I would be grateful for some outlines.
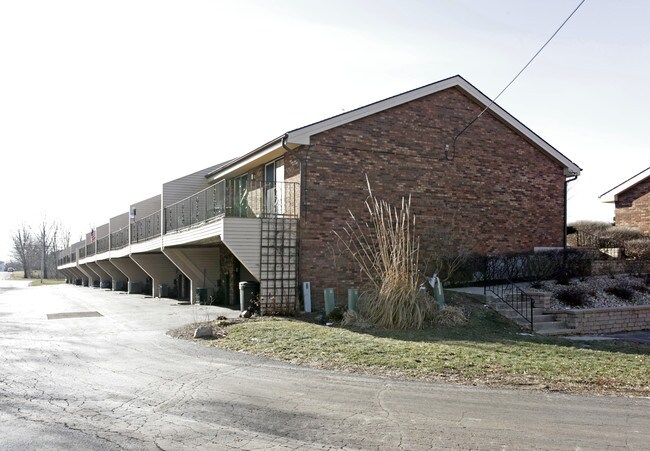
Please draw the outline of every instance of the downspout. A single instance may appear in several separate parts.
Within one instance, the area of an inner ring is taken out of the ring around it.
[[[569,183],[577,179],[578,175],[574,174],[571,178],[565,179],[564,186],[564,216],[563,239],[563,248],[565,252],[567,249],[567,229],[568,223],[567,225],[568,215],[567,211],[568,197],[568,183]]]

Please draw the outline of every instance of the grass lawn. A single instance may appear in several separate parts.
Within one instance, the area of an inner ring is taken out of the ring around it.
[[[65,280],[57,279],[34,279],[30,282],[29,286],[33,286],[52,285],[61,284],[65,283]]]
[[[405,379],[448,381],[469,384],[606,395],[650,396],[650,346],[616,341],[583,343],[565,339],[531,336],[490,310],[460,294],[454,293],[447,298],[468,312],[469,322],[462,326],[445,327],[437,326],[417,331],[358,330],[338,326],[328,327],[298,318],[264,318],[238,321],[233,324],[213,323],[222,327],[221,338],[196,341],[212,346],[324,369],[339,370]]]
[[[30,286],[52,285],[65,283],[65,279],[38,279],[34,278],[32,279],[24,279],[24,271],[16,271],[11,274],[9,278],[13,280],[30,280]]]

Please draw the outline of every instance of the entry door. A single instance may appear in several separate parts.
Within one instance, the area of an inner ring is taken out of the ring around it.
[[[285,207],[284,170],[284,159],[279,159],[265,166],[266,213],[273,214],[284,214]]]

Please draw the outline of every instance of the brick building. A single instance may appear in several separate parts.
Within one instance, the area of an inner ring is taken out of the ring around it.
[[[615,225],[622,226],[636,227],[645,234],[650,236],[650,166],[642,171],[603,194],[599,196],[602,201],[608,203],[614,203],[615,207]]]
[[[125,267],[129,258],[152,279],[152,294],[157,297],[158,282],[172,283],[173,277],[188,278],[192,298],[197,287],[223,291],[231,302],[237,295],[237,282],[250,280],[261,283],[261,296],[283,308],[298,305],[302,283],[309,282],[314,306],[322,306],[324,289],[330,287],[343,291],[361,282],[357,271],[340,248],[333,231],[341,231],[351,212],[361,217],[367,195],[366,176],[372,186],[374,194],[395,204],[410,194],[424,260],[436,237],[442,233],[449,239],[476,253],[503,253],[564,246],[566,213],[566,183],[581,173],[579,167],[461,77],[455,76],[288,132],[242,156],[164,185],[158,211],[145,211],[155,224],[132,227],[127,246],[113,256],[112,251],[81,260],[73,251],[93,243],[78,243],[63,253],[60,268],[78,276],[101,261]],[[154,229],[151,238],[139,232]],[[150,204],[143,201],[137,213]],[[121,278],[131,280],[125,269]],[[110,226],[103,234],[111,236]],[[189,196],[181,200],[180,192]]]

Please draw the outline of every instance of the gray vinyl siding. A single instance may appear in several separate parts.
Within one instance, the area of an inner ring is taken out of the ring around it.
[[[219,164],[196,172],[163,184],[163,191],[162,193],[164,206],[169,206],[205,189],[209,186],[208,182],[205,176],[223,164]]]
[[[258,281],[260,278],[260,259],[261,237],[261,223],[259,219],[253,218],[225,218],[223,221],[223,242],[231,251],[235,256],[248,270]]]
[[[108,235],[109,235],[110,227],[108,223],[97,227],[96,231],[96,235],[97,239],[102,238]]]
[[[170,233],[163,235],[163,243],[165,247],[170,246],[174,246],[185,245],[205,240],[209,240],[212,239],[216,241],[223,235],[223,219],[219,218],[199,226],[177,232]]]
[[[134,207],[136,209],[136,213],[134,221],[137,221],[146,217],[161,210],[161,195],[157,195],[150,198],[136,203],[131,205],[129,211],[133,211]]]
[[[140,243],[135,243],[130,245],[130,251],[132,254],[156,251],[160,251],[162,246],[162,239],[159,235],[158,237],[153,238]]]
[[[122,214],[121,214],[110,219],[109,223],[110,225],[110,232],[112,233],[117,231],[125,227],[129,224],[129,213],[127,212]]]
[[[216,288],[218,280],[220,279],[220,263],[219,259],[220,251],[218,247],[198,247],[194,248],[167,248],[164,252],[169,258],[192,282],[195,288],[203,287]]]

